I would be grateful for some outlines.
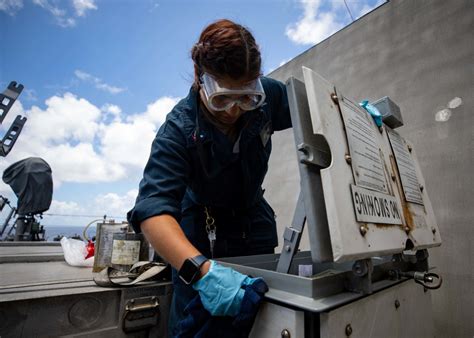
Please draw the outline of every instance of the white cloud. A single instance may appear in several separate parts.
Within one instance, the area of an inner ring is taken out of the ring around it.
[[[103,80],[81,70],[75,70],[74,75],[79,79],[86,82],[94,84],[96,88],[100,90],[105,91],[111,94],[117,94],[127,90],[124,88],[113,86],[103,82]]]
[[[114,86],[109,85],[105,83],[96,83],[96,88],[110,93],[111,94],[117,94],[124,91],[126,89]]]
[[[350,3],[351,9],[351,11],[355,12],[355,17],[356,19],[361,17],[371,11],[385,2],[387,1],[383,0],[378,0],[373,4],[371,5],[370,3],[358,2]]]
[[[35,90],[33,89],[24,89],[24,92],[26,96],[26,100],[31,101],[37,101],[37,94]]]
[[[0,0],[0,11],[3,11],[12,16],[16,14],[16,12],[17,12],[22,9],[23,5],[23,0]]]
[[[304,16],[297,22],[286,27],[286,33],[290,40],[298,44],[315,44],[323,40],[344,26],[342,23],[337,21],[336,12],[327,11],[327,12],[320,11],[321,1],[317,0],[303,0],[301,1],[304,11]]]
[[[85,99],[80,99],[68,92],[61,96],[53,96],[45,101],[47,108],[43,110],[34,105],[28,112],[28,123],[24,131],[32,141],[36,141],[47,146],[67,142],[92,142],[99,127],[97,120],[100,118],[100,110]]]
[[[320,42],[342,28],[351,21],[351,19],[343,0],[335,1],[309,0],[301,0],[297,1],[302,5],[304,12],[300,20],[287,26],[285,33],[289,39],[297,44],[316,44]],[[348,0],[347,4],[353,16],[358,18],[380,5],[385,0],[377,0],[373,5],[370,0],[352,2]]]
[[[102,111],[106,113],[103,119],[103,122],[106,123],[111,120],[113,122],[121,122],[122,118],[121,117],[122,109],[118,106],[113,104],[107,103],[100,107]],[[108,118],[110,117],[111,119]]]
[[[66,93],[62,97],[54,96],[45,101],[46,108],[42,109],[36,106],[25,112],[28,118],[24,128],[14,148],[10,154],[9,160],[13,161],[32,156],[38,156],[43,158],[51,165],[55,186],[59,186],[63,181],[72,182],[103,182],[116,180],[125,177],[125,168],[119,164],[113,161],[108,162],[93,146],[94,142],[98,135],[101,112],[98,108],[89,102],[70,93]]]
[[[106,158],[112,158],[120,164],[134,166],[139,168],[143,168],[150,153],[150,147],[156,133],[156,128],[164,122],[167,114],[177,102],[178,98],[167,97],[163,97],[150,104],[147,106],[147,110],[143,114],[138,114],[128,117],[126,122],[116,122],[103,127],[101,133],[101,146],[102,152]]]
[[[73,0],[73,5],[75,9],[76,13],[76,15],[80,17],[85,15],[86,11],[91,10],[97,10],[97,7],[94,1],[95,0]]]
[[[88,207],[79,205],[77,202],[71,201],[62,201],[53,199],[50,208],[43,215],[43,219],[41,222],[41,224],[45,225],[46,233],[46,237],[49,237],[48,240],[52,239],[51,235],[51,231],[48,226],[50,225],[63,226],[65,225],[84,226],[90,221],[89,218],[78,217],[74,217],[74,215],[79,215],[88,214],[89,212]],[[82,236],[82,232],[80,235]]]
[[[80,226],[84,227],[89,223],[93,221],[93,225],[106,214],[108,219],[114,218],[117,223],[125,220],[127,212],[133,207],[138,191],[137,189],[133,189],[122,195],[112,192],[100,194],[93,198],[87,203],[79,205],[76,201],[62,201],[53,199],[50,209],[43,215],[44,218],[41,224],[57,226]],[[46,235],[50,237],[51,231],[48,231],[48,226],[46,226]],[[90,237],[94,232],[91,228],[88,232]],[[82,231],[79,235],[82,235]]]
[[[88,101],[71,93],[66,93],[62,96],[54,96],[46,100],[44,109],[34,105],[25,111],[21,102],[17,100],[5,120],[5,128],[9,126],[16,115],[28,116],[28,120],[12,151],[4,162],[0,163],[0,171],[10,164],[26,157],[37,156],[45,159],[52,167],[54,184],[56,188],[64,182],[111,182],[120,180],[131,175],[138,175],[142,171],[150,152],[150,146],[157,130],[164,121],[166,115],[177,102],[179,98],[163,97],[148,105],[147,111],[129,116],[124,122],[120,117],[122,113],[121,108],[115,105],[107,104],[100,109]],[[104,120],[104,112],[115,117],[113,121]]]
[[[98,10],[94,0],[72,0],[71,3],[75,13],[71,13],[67,9],[61,8],[56,5],[59,2],[52,0],[33,0],[33,3],[41,7],[50,13],[54,17],[57,24],[62,27],[73,27],[76,25],[76,21],[75,17],[84,17],[87,11],[92,10]]]
[[[154,124],[158,124],[161,125],[165,120],[168,113],[171,109],[177,102],[179,98],[169,97],[163,97],[146,106],[148,107],[145,113],[129,117],[128,121],[135,121],[144,120]]]
[[[62,27],[72,27],[76,25],[76,22],[74,18],[70,17],[67,16],[67,14],[66,10],[60,8],[54,5],[48,0],[33,0],[33,3],[41,7],[49,12],[53,15],[58,25]]]
[[[124,165],[129,165],[143,168],[149,155],[151,143],[156,133],[155,125],[141,121],[143,122],[121,123],[113,123],[103,128],[101,139],[101,148],[103,155],[107,158],[114,159],[114,162]]]
[[[76,76],[77,77],[82,80],[86,81],[91,80],[94,78],[89,74],[80,70],[75,70],[75,72],[74,72]]]
[[[124,195],[119,195],[115,193],[111,193],[101,194],[96,197],[94,201],[94,204],[98,214],[104,214],[114,216],[120,216],[125,217],[126,213],[134,206],[135,200],[138,194],[138,189],[134,189],[129,191]]]
[[[76,214],[83,213],[85,210],[75,202],[68,202],[55,200],[53,199],[50,207],[48,211],[48,213],[55,214]]]
[[[64,144],[43,149],[42,156],[51,166],[53,171],[53,178],[58,181],[63,181],[87,183],[98,182],[112,182],[126,177],[126,169],[116,161],[107,161],[101,154],[94,150],[93,145],[89,143],[80,143],[76,145]]]
[[[116,116],[119,116],[121,112],[122,111],[120,107],[116,105],[106,103],[102,108],[102,110],[112,114]]]

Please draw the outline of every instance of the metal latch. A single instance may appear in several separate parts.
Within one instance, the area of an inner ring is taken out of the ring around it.
[[[125,306],[125,310],[122,321],[122,328],[124,332],[129,332],[141,330],[145,329],[150,328],[158,324],[159,314],[159,302],[156,296],[149,297],[139,298],[129,300]]]
[[[425,288],[434,290],[440,288],[442,284],[442,277],[435,273],[418,271],[409,271],[405,272],[398,270],[391,270],[389,273],[391,277],[395,279],[399,279],[402,277],[413,279],[417,283],[421,285]]]

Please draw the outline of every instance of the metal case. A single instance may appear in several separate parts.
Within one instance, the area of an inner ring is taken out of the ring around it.
[[[403,126],[403,120],[400,109],[390,98],[386,96],[376,101],[371,103],[373,105],[377,108],[382,115],[384,123],[393,129]]]
[[[97,286],[93,281],[91,268],[71,267],[62,258],[62,250],[60,246],[40,245],[18,247],[13,245],[0,246],[0,337],[44,337],[61,336],[78,337],[82,336],[93,337],[146,337],[151,336],[166,337],[169,308],[171,303],[172,287],[171,282],[156,282],[151,284],[126,288],[106,288]],[[15,254],[19,248],[23,253],[20,257]],[[14,260],[9,256],[15,256]]]

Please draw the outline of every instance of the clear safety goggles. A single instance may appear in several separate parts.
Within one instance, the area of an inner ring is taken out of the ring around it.
[[[222,87],[219,84],[211,75],[204,73],[201,77],[201,83],[205,97],[208,103],[208,106],[213,110],[218,111],[222,111],[230,109],[236,104],[243,110],[253,110],[259,107],[264,103],[266,96],[263,87],[259,78],[246,85],[239,88],[233,88],[233,89]]]

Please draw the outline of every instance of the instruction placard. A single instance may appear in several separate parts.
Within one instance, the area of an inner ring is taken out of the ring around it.
[[[417,177],[413,158],[412,158],[405,140],[395,131],[387,127],[387,133],[390,141],[397,165],[400,176],[405,198],[406,201],[423,205],[423,199],[421,194],[420,185]]]
[[[351,185],[352,196],[353,200],[356,219],[359,222],[379,223],[386,224],[402,224],[402,210],[397,198],[393,196],[376,192],[366,189]]]
[[[113,239],[113,245],[111,263],[113,264],[128,265],[132,265],[139,261],[140,247],[140,240],[119,240]]]
[[[375,133],[376,131],[374,123],[371,116],[360,107],[349,100],[345,98],[340,101],[340,105],[346,132],[350,152],[352,169],[354,174],[356,185],[384,193],[388,192],[381,156]]]

